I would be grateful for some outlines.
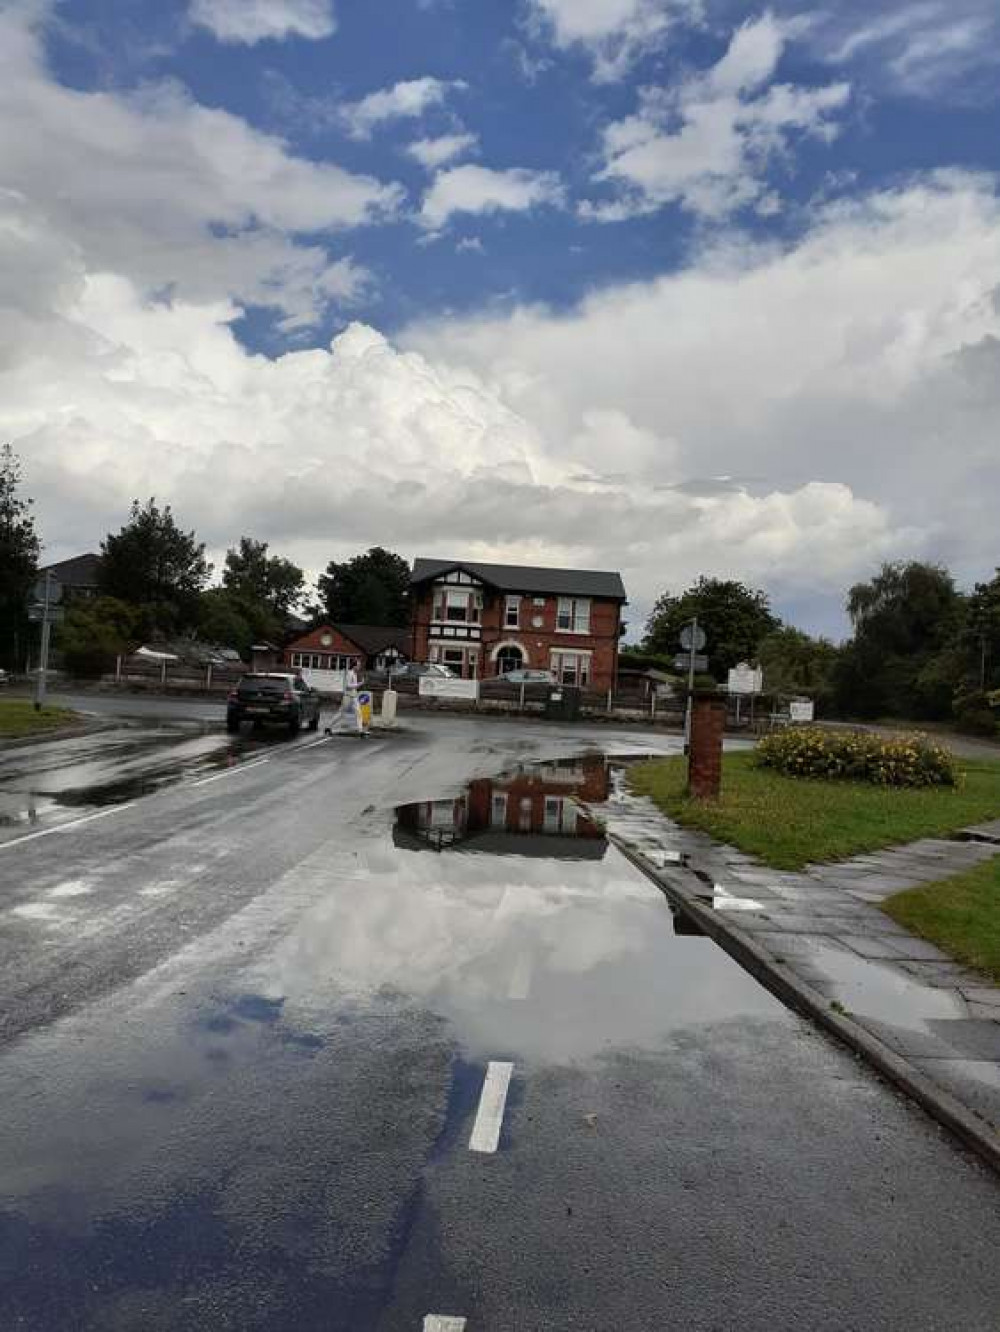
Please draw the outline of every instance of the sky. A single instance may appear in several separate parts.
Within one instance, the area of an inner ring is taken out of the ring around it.
[[[1000,13],[994,0],[776,0],[770,7],[700,0],[0,0],[0,435],[19,452],[48,559],[90,551],[124,522],[132,498],[153,495],[205,541],[216,563],[246,533],[310,571],[376,544],[414,555],[622,570],[633,639],[661,591],[679,592],[703,572],[764,587],[781,616],[810,631],[843,636],[845,590],[889,559],[941,560],[966,587],[1000,564],[996,503],[1000,481]]]

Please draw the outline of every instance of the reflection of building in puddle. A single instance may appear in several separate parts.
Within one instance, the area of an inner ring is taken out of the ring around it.
[[[607,765],[602,757],[595,756],[541,765],[522,766],[494,778],[473,780],[460,795],[448,799],[420,802],[396,808],[395,843],[403,848],[417,849],[430,847],[438,851],[468,843],[466,849],[493,854],[509,854],[601,859],[608,845],[603,828],[581,804],[605,802],[608,792]]]

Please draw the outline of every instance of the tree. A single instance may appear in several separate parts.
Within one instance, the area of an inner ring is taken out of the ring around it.
[[[267,609],[276,619],[284,619],[300,600],[305,582],[303,571],[287,559],[268,555],[268,544],[243,535],[238,548],[227,551],[222,585],[240,601],[250,606],[257,605]]]
[[[70,674],[83,677],[98,676],[113,669],[116,657],[134,648],[139,632],[141,614],[137,608],[115,598],[101,596],[72,601],[66,608],[65,620],[57,629],[56,646],[61,655],[63,666]]]
[[[32,501],[20,494],[21,476],[19,459],[8,442],[0,450],[0,653],[7,669],[19,669],[22,665],[28,629],[27,612],[28,598],[36,576],[40,545],[31,511]]]
[[[762,668],[765,692],[783,694],[805,694],[815,699],[821,710],[833,698],[839,649],[827,639],[817,638],[790,626],[783,626],[774,630],[760,641],[756,655],[757,664]]]
[[[184,532],[176,523],[169,505],[160,509],[152,496],[144,506],[136,498],[132,504],[129,520],[117,534],[110,534],[102,544],[100,586],[104,594],[141,609],[141,633],[180,631],[194,624],[197,617],[198,597],[212,570],[204,556],[205,546],[196,540],[194,532]]]
[[[199,598],[197,625],[198,637],[207,643],[222,647],[234,648],[245,658],[249,658],[249,650],[256,640],[268,637],[267,632],[260,632],[251,621],[241,601],[225,587],[213,587],[203,591]]]
[[[1000,686],[1000,567],[990,581],[976,584],[967,602],[967,615],[963,637],[963,644],[968,660],[968,674],[977,687],[988,691]]]
[[[852,586],[846,604],[854,629],[854,639],[843,651],[837,671],[837,696],[841,712],[861,717],[893,716],[930,719],[950,716],[952,698],[964,675],[961,654],[955,651],[962,638],[966,607],[950,573],[941,566],[914,561],[884,565],[872,580]]]
[[[374,547],[344,563],[331,562],[318,581],[317,590],[322,602],[322,611],[330,620],[348,623],[406,626],[409,621],[408,597],[410,574],[409,564],[399,556],[381,547]]]
[[[647,624],[643,650],[672,655],[680,651],[680,635],[682,627],[696,616],[707,637],[707,652],[712,675],[719,680],[740,661],[752,659],[761,640],[781,624],[771,611],[766,594],[733,580],[721,580],[701,576],[696,583],[678,597],[665,592],[656,603]]]

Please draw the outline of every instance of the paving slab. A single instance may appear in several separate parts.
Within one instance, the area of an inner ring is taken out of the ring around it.
[[[1000,1123],[1000,1065],[990,1060],[951,1058],[916,1058],[914,1063],[930,1077],[947,1088],[956,1097],[990,1122]]]

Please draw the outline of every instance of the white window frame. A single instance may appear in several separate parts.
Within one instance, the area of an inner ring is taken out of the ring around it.
[[[552,649],[550,656],[550,668],[556,676],[558,684],[587,688],[591,683],[592,652],[588,650]],[[574,679],[566,679],[567,668],[572,662]]]
[[[508,797],[505,792],[495,792],[491,794],[490,817],[490,827],[494,829],[506,829],[507,823]]]
[[[591,598],[558,597],[557,606],[556,629],[558,633],[579,634],[590,634]]]
[[[521,597],[518,595],[507,595],[505,598],[504,621],[504,629],[518,629],[520,626],[520,609]]]

